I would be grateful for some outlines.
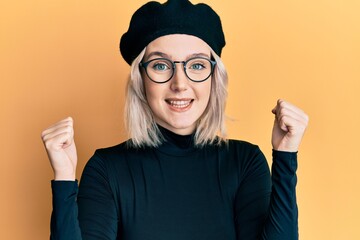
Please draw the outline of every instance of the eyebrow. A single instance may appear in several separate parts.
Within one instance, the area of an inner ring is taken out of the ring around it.
[[[155,52],[151,52],[149,55],[145,57],[146,61],[147,61],[153,56],[159,56],[159,57],[171,59],[171,58],[168,54],[158,51],[153,51]],[[191,54],[186,57],[186,59],[187,59],[195,57],[204,57],[208,58],[212,57],[207,54],[203,53],[193,53],[195,54]]]

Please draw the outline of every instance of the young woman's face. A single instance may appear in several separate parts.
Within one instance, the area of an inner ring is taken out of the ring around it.
[[[197,121],[203,113],[206,108],[209,101],[211,86],[211,76],[206,80],[202,82],[193,82],[186,76],[182,63],[176,63],[176,68],[173,77],[168,81],[164,83],[156,83],[150,80],[143,70],[141,75],[144,79],[145,90],[148,103],[154,115],[156,123],[171,131],[180,135],[184,135],[191,134],[195,129]],[[200,56],[205,58],[210,59],[210,47],[202,40],[193,36],[182,34],[173,34],[160,37],[150,43],[147,47],[143,61],[146,62],[156,58],[166,58],[172,61],[186,61],[191,58]],[[161,65],[151,66],[161,70],[167,66],[160,63]],[[200,65],[194,65],[194,69],[202,66]]]

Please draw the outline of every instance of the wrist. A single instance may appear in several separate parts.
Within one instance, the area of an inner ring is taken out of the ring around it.
[[[297,153],[298,152],[298,148],[277,148],[273,147],[273,149],[274,151],[283,152]]]
[[[75,181],[76,177],[75,174],[56,174],[55,172],[54,176],[54,180],[57,181]]]
[[[298,152],[299,146],[298,144],[282,143],[278,143],[280,144],[272,144],[272,146],[273,150],[283,152]]]

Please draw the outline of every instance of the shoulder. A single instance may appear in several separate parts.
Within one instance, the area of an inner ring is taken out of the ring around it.
[[[229,139],[226,144],[223,144],[222,148],[224,148],[228,150],[229,152],[234,153],[243,154],[241,155],[255,154],[261,152],[261,151],[258,145],[248,142],[243,140]]]
[[[128,169],[129,164],[133,164],[133,162],[136,162],[136,159],[140,159],[147,155],[151,149],[147,148],[135,148],[130,145],[128,140],[121,143],[110,147],[96,149],[94,153],[86,164],[84,171],[88,172],[95,171],[108,174],[112,172],[123,171],[124,169]]]
[[[259,147],[257,145],[247,141],[235,139],[228,139],[229,146],[230,145],[237,146],[247,148],[247,149]]]
[[[229,139],[226,144],[221,145],[221,151],[225,153],[227,157],[226,158],[230,160],[235,162],[243,170],[251,168],[256,168],[259,166],[266,168],[264,169],[268,168],[266,157],[260,149],[258,145],[245,141],[241,140]]]
[[[119,144],[112,146],[104,148],[100,148],[96,150],[93,156],[90,160],[95,159],[98,161],[101,161],[106,163],[109,162],[120,162],[130,158],[136,158],[136,156],[140,157],[145,156],[151,151],[151,147],[136,148],[131,145],[129,140],[128,140]]]
[[[102,148],[96,149],[94,155],[103,158],[111,158],[111,157],[120,155],[125,152],[129,145],[128,146],[128,141],[125,141],[121,143],[116,145],[104,148]]]

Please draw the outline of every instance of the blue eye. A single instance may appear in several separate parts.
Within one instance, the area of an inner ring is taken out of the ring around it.
[[[191,65],[190,68],[190,69],[195,70],[201,70],[205,68],[206,67],[202,64],[198,63],[195,63]]]
[[[154,69],[156,71],[165,71],[171,68],[165,63],[154,63],[152,67],[152,69]]]
[[[199,70],[204,70],[206,67],[204,64],[200,63],[194,63],[190,65],[189,68],[190,70],[201,71]]]

